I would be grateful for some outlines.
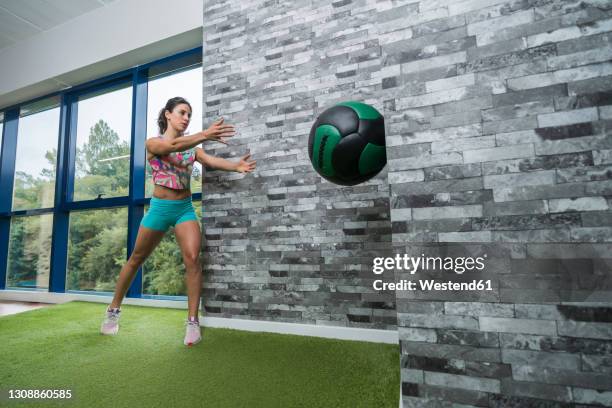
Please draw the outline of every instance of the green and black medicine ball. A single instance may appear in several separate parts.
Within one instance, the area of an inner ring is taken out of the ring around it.
[[[357,101],[346,101],[335,105],[323,112],[317,119],[311,129],[309,140],[309,157],[315,170],[324,178],[333,183],[341,185],[355,185],[368,180],[380,172],[386,164],[384,117],[374,107]]]

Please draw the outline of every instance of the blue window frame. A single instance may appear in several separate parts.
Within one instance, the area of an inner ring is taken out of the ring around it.
[[[53,214],[53,219],[49,287],[49,292],[66,292],[69,220],[70,212],[75,210],[128,207],[127,248],[128,259],[134,246],[140,222],[144,213],[144,206],[150,203],[150,198],[145,198],[145,152],[148,85],[149,78],[156,78],[201,64],[202,58],[202,46],[174,55],[101,78],[58,92],[47,95],[3,109],[0,115],[3,120],[0,156],[0,237],[0,289],[6,289],[8,251],[11,217],[25,215]],[[76,131],[79,96],[103,91],[129,81],[132,87],[132,103],[129,190],[128,196],[78,201],[72,201],[75,173]],[[12,202],[20,107],[56,96],[60,101],[60,112],[55,191],[55,204],[52,208],[12,211]],[[142,295],[142,268],[139,269],[125,297],[132,298],[146,298],[184,300],[187,296]],[[109,292],[73,291],[69,293],[102,294],[113,295]],[[203,194],[199,192],[192,194],[192,200],[201,200]]]

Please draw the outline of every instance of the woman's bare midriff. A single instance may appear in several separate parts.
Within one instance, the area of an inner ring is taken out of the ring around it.
[[[160,185],[155,185],[153,193],[153,197],[161,199],[176,200],[184,199],[192,195],[190,189],[180,189],[180,190],[168,188]]]

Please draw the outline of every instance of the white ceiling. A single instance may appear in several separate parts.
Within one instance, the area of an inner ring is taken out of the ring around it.
[[[180,7],[166,0],[0,0],[0,89],[0,110],[36,98],[140,65],[202,45],[203,35],[203,0],[180,0]]]
[[[31,37],[98,8],[103,7],[115,0],[0,0],[0,50]]]

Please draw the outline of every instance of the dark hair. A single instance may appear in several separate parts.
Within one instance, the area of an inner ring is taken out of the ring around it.
[[[167,120],[165,116],[165,111],[167,110],[171,113],[175,107],[180,104],[186,104],[192,109],[190,103],[185,99],[181,97],[175,97],[168,100],[165,105],[161,110],[159,114],[157,123],[159,128],[160,134],[162,134],[166,131],[167,127]]]

